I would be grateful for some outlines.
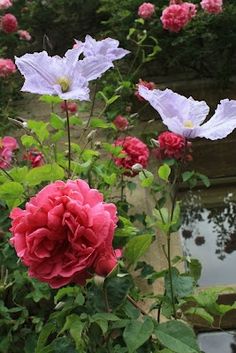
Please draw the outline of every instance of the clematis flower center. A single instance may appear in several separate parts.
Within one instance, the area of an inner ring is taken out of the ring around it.
[[[185,120],[183,123],[184,127],[189,128],[194,128],[194,125],[192,121],[190,120]]]
[[[70,87],[70,81],[67,77],[64,76],[60,77],[57,81],[57,82],[60,86],[63,93],[68,92],[68,91]]]

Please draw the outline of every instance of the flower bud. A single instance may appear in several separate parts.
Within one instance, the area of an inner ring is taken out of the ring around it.
[[[143,166],[139,163],[137,163],[133,165],[132,168],[131,168],[133,172],[138,173],[142,171],[143,170]]]

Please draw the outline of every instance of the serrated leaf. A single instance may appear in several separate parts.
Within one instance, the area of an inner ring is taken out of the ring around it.
[[[146,317],[144,321],[145,322],[141,322],[136,320],[131,320],[125,328],[123,335],[124,340],[128,348],[129,353],[133,353],[134,352],[148,340],[152,334],[154,327],[154,325],[152,319],[148,317]]]
[[[128,276],[121,277],[115,276],[117,277],[107,277],[104,282],[104,288],[106,292],[109,306],[111,309],[115,309],[121,305],[124,301],[132,285],[132,280],[131,276],[127,275]]]
[[[182,176],[183,182],[189,181],[195,174],[195,172],[193,171],[187,171],[183,173]]]
[[[62,118],[58,115],[54,113],[51,113],[50,119],[50,123],[53,128],[56,129],[61,130],[59,129],[64,129],[65,127],[65,119]]]
[[[36,350],[35,348],[35,353],[42,353],[44,348],[46,345],[48,338],[49,337],[51,333],[55,332],[56,328],[55,324],[51,323],[47,323],[43,328],[40,333],[37,343]]]
[[[83,330],[84,324],[85,323],[82,323],[80,318],[79,316],[75,314],[72,314],[66,317],[66,321],[64,326],[60,332],[61,335],[64,331],[69,330],[71,336],[74,340],[75,341],[76,349],[80,350],[79,349],[82,344],[83,347],[83,341],[81,335]]]
[[[69,121],[70,121],[70,125],[76,125],[81,126],[83,122],[82,119],[77,116],[70,116]]]
[[[29,172],[26,176],[25,181],[31,186],[35,186],[40,184],[44,181],[53,181],[60,180],[64,178],[64,169],[57,164],[55,163],[53,164],[46,164],[42,166],[33,169],[29,171]]]
[[[188,326],[182,322],[175,320],[165,323],[161,323],[155,328],[154,332],[157,338],[163,346],[171,350],[176,353],[201,353],[197,343],[196,337],[192,329]]]
[[[34,133],[38,138],[41,143],[43,143],[49,136],[49,132],[47,129],[48,123],[45,123],[41,121],[28,120],[27,124],[29,129],[34,132]]]
[[[116,129],[114,124],[112,123],[108,123],[99,118],[92,118],[90,124],[91,128],[99,128],[106,129],[111,128]]]
[[[38,142],[31,136],[27,135],[23,135],[22,137],[21,135],[21,141],[23,146],[27,148],[27,149],[33,146],[38,146]]]
[[[146,170],[142,170],[139,174],[139,178],[141,181],[141,186],[144,187],[150,187],[152,184],[154,180],[154,176],[150,171]]]
[[[10,181],[8,182],[3,183],[5,184],[0,185],[0,199],[6,202],[7,205],[10,209],[17,206],[21,204],[24,199],[23,195],[24,193],[24,189],[23,187],[20,183],[16,182]]]
[[[126,245],[124,251],[124,255],[127,260],[130,264],[134,264],[139,258],[145,254],[152,242],[153,236],[150,234],[144,234],[146,235],[135,236],[134,238],[130,239],[128,243]]]

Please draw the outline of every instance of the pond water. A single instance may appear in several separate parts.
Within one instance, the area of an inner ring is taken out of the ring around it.
[[[183,227],[181,231],[183,247],[185,255],[189,255],[200,260],[203,266],[202,275],[198,285],[205,286],[221,284],[236,284],[235,266],[236,262],[236,203],[232,193],[227,195],[222,202],[222,206],[205,208],[202,205],[200,193],[190,193],[186,198],[184,202]]]
[[[236,353],[236,332],[217,332],[203,333],[198,335],[198,339],[199,345],[202,351],[206,353]]]

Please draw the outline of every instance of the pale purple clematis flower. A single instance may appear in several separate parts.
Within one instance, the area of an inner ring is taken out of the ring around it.
[[[78,60],[82,50],[77,48],[68,50],[63,58],[56,56],[50,57],[45,51],[31,54],[26,54],[21,57],[16,57],[15,61],[18,68],[25,78],[25,82],[21,90],[27,92],[40,94],[57,95],[62,99],[66,100],[70,99],[89,100],[89,93],[88,82],[97,78],[108,69],[114,65],[108,61],[104,60],[104,57],[98,55],[95,57]]]
[[[150,90],[145,87],[140,85],[139,88],[139,94],[152,105],[152,106],[160,115],[164,123],[170,131],[191,139],[191,138],[202,137],[213,140],[224,138],[236,128],[236,101],[227,99],[221,100],[213,116],[207,122],[203,123],[209,112],[209,108],[205,101],[195,101],[192,97],[188,98],[173,92],[169,88],[163,91],[155,89],[154,90]]]
[[[76,44],[74,45],[76,46],[82,50],[85,57],[97,56],[98,55],[104,56],[107,60],[111,62],[122,58],[126,55],[130,53],[131,52],[122,48],[119,48],[119,41],[111,38],[107,38],[99,41],[94,40],[89,34],[85,38],[85,42],[80,42],[82,41],[75,40]]]

